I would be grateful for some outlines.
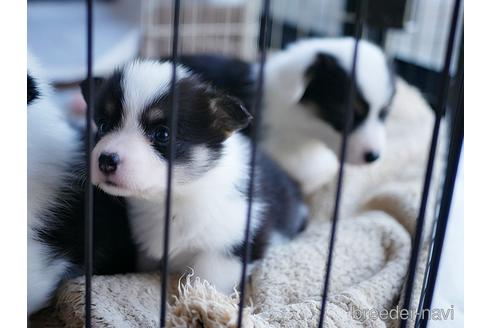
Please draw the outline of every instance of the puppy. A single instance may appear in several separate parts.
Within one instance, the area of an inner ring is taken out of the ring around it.
[[[32,56],[28,54],[27,92],[28,142],[27,225],[27,249],[28,253],[27,270],[27,314],[29,315],[48,305],[55,289],[62,280],[82,274],[84,261],[84,169],[83,146],[79,132],[72,128],[52,100],[52,90],[44,80]],[[135,248],[131,238],[125,208],[122,201],[101,192],[95,191],[95,233],[94,274],[109,274],[134,270]]]
[[[339,154],[349,91],[350,76],[355,40],[351,38],[320,38],[297,42],[268,59],[266,67],[266,80],[264,110],[265,114],[265,123],[271,129],[263,144],[266,150],[276,159],[299,181],[303,181],[305,190],[312,191],[334,174],[336,167],[333,154],[329,154],[326,150]],[[369,42],[360,40],[356,74],[353,124],[350,128],[348,137],[347,164],[365,164],[375,162],[384,152],[386,140],[384,123],[389,111],[395,89],[395,83],[392,71],[382,50]]]
[[[173,271],[182,272],[192,267],[196,275],[207,280],[224,292],[231,292],[240,277],[241,263],[240,257],[245,246],[244,239],[250,166],[250,140],[238,132],[249,124],[251,116],[237,99],[218,91],[183,66],[177,66],[178,125],[176,137],[176,149],[173,173],[172,207],[169,260]],[[98,136],[92,159],[93,183],[109,194],[125,197],[128,203],[133,235],[138,245],[140,270],[156,270],[163,255],[163,238],[164,202],[166,192],[169,137],[171,63],[145,60],[132,62],[117,70],[106,80],[98,79],[95,114]],[[252,248],[251,261],[261,258],[266,246],[277,236],[292,238],[303,228],[307,212],[296,184],[266,156],[259,153],[252,204],[251,239],[247,241]]]

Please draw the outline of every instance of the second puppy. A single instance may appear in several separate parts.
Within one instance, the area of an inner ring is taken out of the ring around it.
[[[172,198],[172,215],[169,257],[172,269],[181,272],[191,266],[197,275],[211,282],[221,291],[230,292],[239,280],[241,266],[240,255],[245,245],[243,240],[246,221],[247,196],[250,166],[250,139],[237,132],[247,126],[252,118],[238,100],[214,89],[181,65],[177,69],[178,122]],[[169,114],[172,106],[170,95],[171,67],[170,62],[146,61],[135,61],[118,70],[107,80],[98,80],[95,110],[95,119],[98,130],[97,143],[93,151],[93,183],[109,194],[127,197],[133,235],[139,247],[139,265],[142,270],[156,270],[163,253],[163,224],[167,174],[169,138]],[[260,153],[258,157],[251,231],[252,262],[261,257],[265,248],[276,234],[290,239],[302,229],[307,214],[297,186],[277,165]]]

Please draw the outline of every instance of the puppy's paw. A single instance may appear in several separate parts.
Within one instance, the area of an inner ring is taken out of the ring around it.
[[[229,294],[233,292],[235,287],[237,287],[241,271],[241,263],[237,257],[210,252],[203,252],[196,257],[193,267],[195,275],[201,279],[207,280],[210,283],[219,291],[225,294]]]
[[[322,143],[318,141],[312,140],[303,147],[298,157],[298,164],[299,170],[298,175],[301,187],[304,194],[310,194],[321,188],[324,185],[333,181],[337,174],[339,166],[337,158],[333,151],[327,147]]]
[[[336,156],[333,151],[329,148],[321,141],[315,139],[297,138],[294,140],[290,140],[287,145],[286,141],[281,145],[277,144],[269,148],[270,154],[287,172],[292,178],[298,182],[301,187],[303,193],[307,195],[312,193],[333,180],[338,171],[339,164]]]

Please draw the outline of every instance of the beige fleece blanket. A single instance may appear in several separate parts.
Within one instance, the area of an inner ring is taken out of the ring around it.
[[[393,109],[388,118],[388,148],[382,159],[371,166],[347,166],[330,285],[330,290],[325,320],[325,327],[381,327],[394,326],[398,320],[378,318],[365,312],[373,309],[380,311],[393,309],[399,304],[411,246],[411,240],[418,209],[425,165],[433,120],[433,115],[418,91],[399,80]],[[334,197],[334,183],[330,183],[309,197],[312,215],[308,229],[292,242],[271,248],[252,273],[248,294],[249,306],[245,310],[243,327],[316,327],[320,312],[320,304]],[[133,274],[121,276],[93,277],[93,327],[156,327],[158,323],[160,284],[158,274]],[[183,279],[178,291],[175,277],[172,282],[175,293],[170,299],[167,322],[174,327],[235,327],[237,315],[237,295],[223,295],[215,291],[206,281]],[[84,280],[80,278],[67,283],[59,290],[54,306],[40,313],[33,321],[35,326],[52,326],[81,327],[83,323],[84,305]],[[425,256],[420,256],[419,275],[421,279]],[[414,300],[420,291],[416,287]],[[432,203],[427,213],[432,214]],[[429,219],[425,230],[429,231]],[[425,238],[424,249],[428,242]]]

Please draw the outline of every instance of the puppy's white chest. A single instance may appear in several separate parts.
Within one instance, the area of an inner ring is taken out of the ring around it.
[[[246,203],[239,193],[223,197],[208,197],[204,195],[198,199],[183,198],[177,197],[173,199],[170,236],[169,253],[171,261],[175,261],[180,257],[188,257],[200,251],[225,251],[242,240],[246,213]],[[138,200],[134,202],[130,201],[130,210],[132,231],[141,253],[155,261],[160,259],[163,254],[164,204],[162,203]],[[177,262],[183,262],[182,258]]]

